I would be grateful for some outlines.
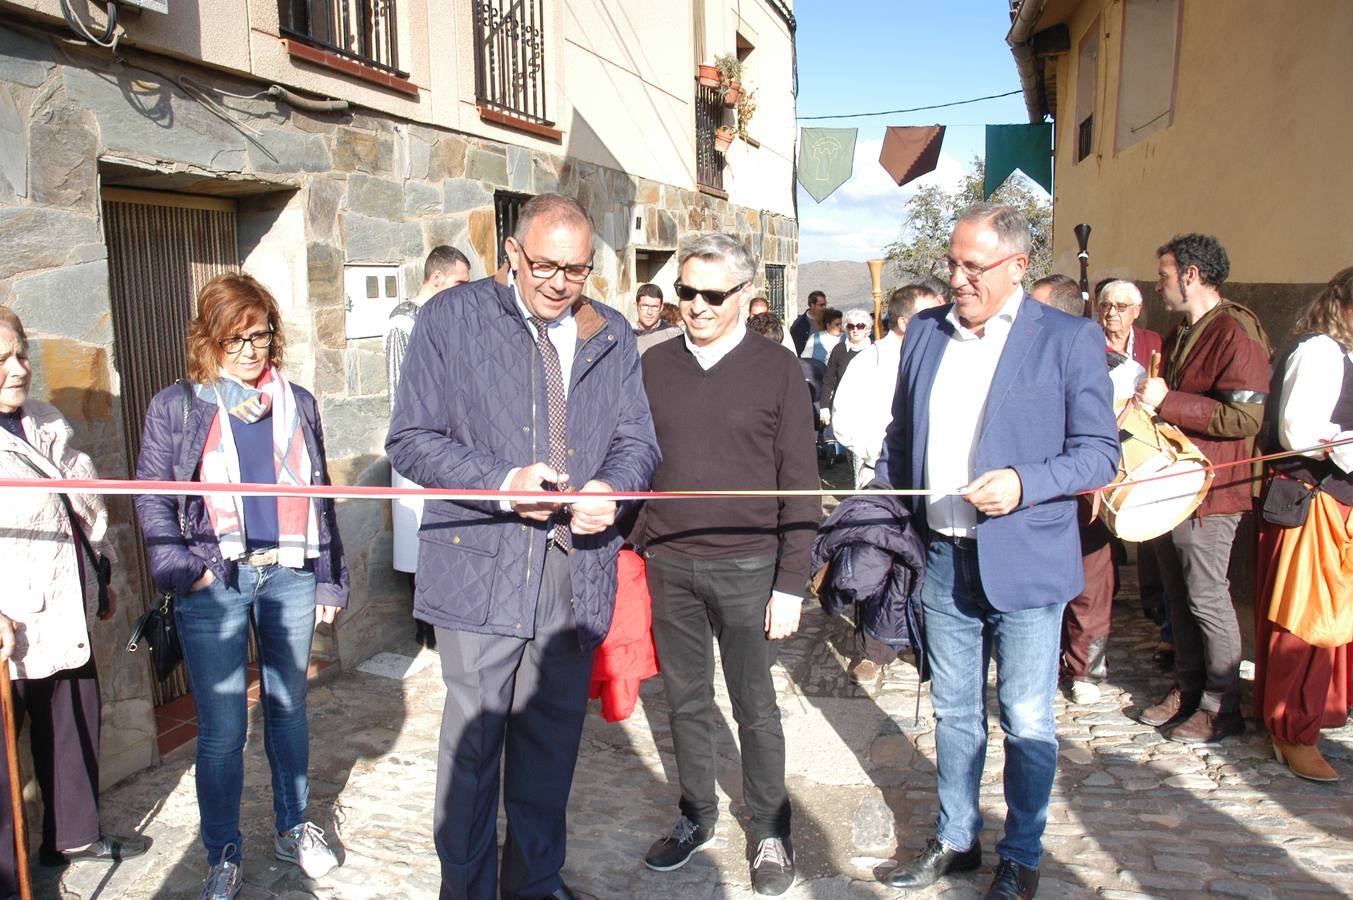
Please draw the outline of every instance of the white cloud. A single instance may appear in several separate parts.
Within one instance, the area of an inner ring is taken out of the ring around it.
[[[798,189],[800,225],[799,244],[800,263],[821,260],[863,260],[880,257],[883,246],[899,238],[908,200],[920,186],[937,183],[949,190],[956,186],[965,168],[955,157],[941,151],[936,171],[899,188],[878,162],[882,144],[882,139],[869,139],[856,142],[853,176],[821,204],[816,203],[802,188]]]

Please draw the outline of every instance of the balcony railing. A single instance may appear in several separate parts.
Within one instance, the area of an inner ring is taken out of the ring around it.
[[[481,106],[540,125],[551,125],[546,109],[545,64],[544,0],[475,0],[472,4],[475,34],[476,100]]]
[[[395,0],[279,0],[281,34],[400,77],[408,76],[398,68]]]
[[[697,84],[695,99],[696,125],[696,171],[698,186],[723,190],[723,155],[715,149],[715,132],[721,123],[723,103],[717,89]]]

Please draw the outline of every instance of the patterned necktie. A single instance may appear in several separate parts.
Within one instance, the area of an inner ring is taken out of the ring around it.
[[[531,316],[530,321],[537,331],[536,345],[543,360],[547,392],[547,414],[549,430],[548,465],[559,473],[565,473],[567,468],[567,447],[566,428],[567,402],[559,356],[548,336],[548,322],[536,316]],[[553,532],[553,539],[562,549],[567,550],[571,548],[571,534],[564,514],[559,514],[556,519]]]

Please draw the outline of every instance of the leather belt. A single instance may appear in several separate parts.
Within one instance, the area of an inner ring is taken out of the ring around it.
[[[965,551],[974,552],[977,550],[977,540],[974,538],[950,535],[932,530],[929,533],[931,539],[943,541],[949,543],[958,548]]]
[[[272,566],[278,564],[279,558],[279,551],[277,547],[272,547],[253,550],[248,553],[239,561],[243,564],[258,567]]]

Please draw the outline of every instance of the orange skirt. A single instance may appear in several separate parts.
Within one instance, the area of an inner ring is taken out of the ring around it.
[[[1256,669],[1254,687],[1255,712],[1273,736],[1284,742],[1315,745],[1320,729],[1344,726],[1353,700],[1353,572],[1353,539],[1350,535],[1350,509],[1322,493],[1315,496],[1304,523],[1297,528],[1284,528],[1260,522],[1256,567]]]

